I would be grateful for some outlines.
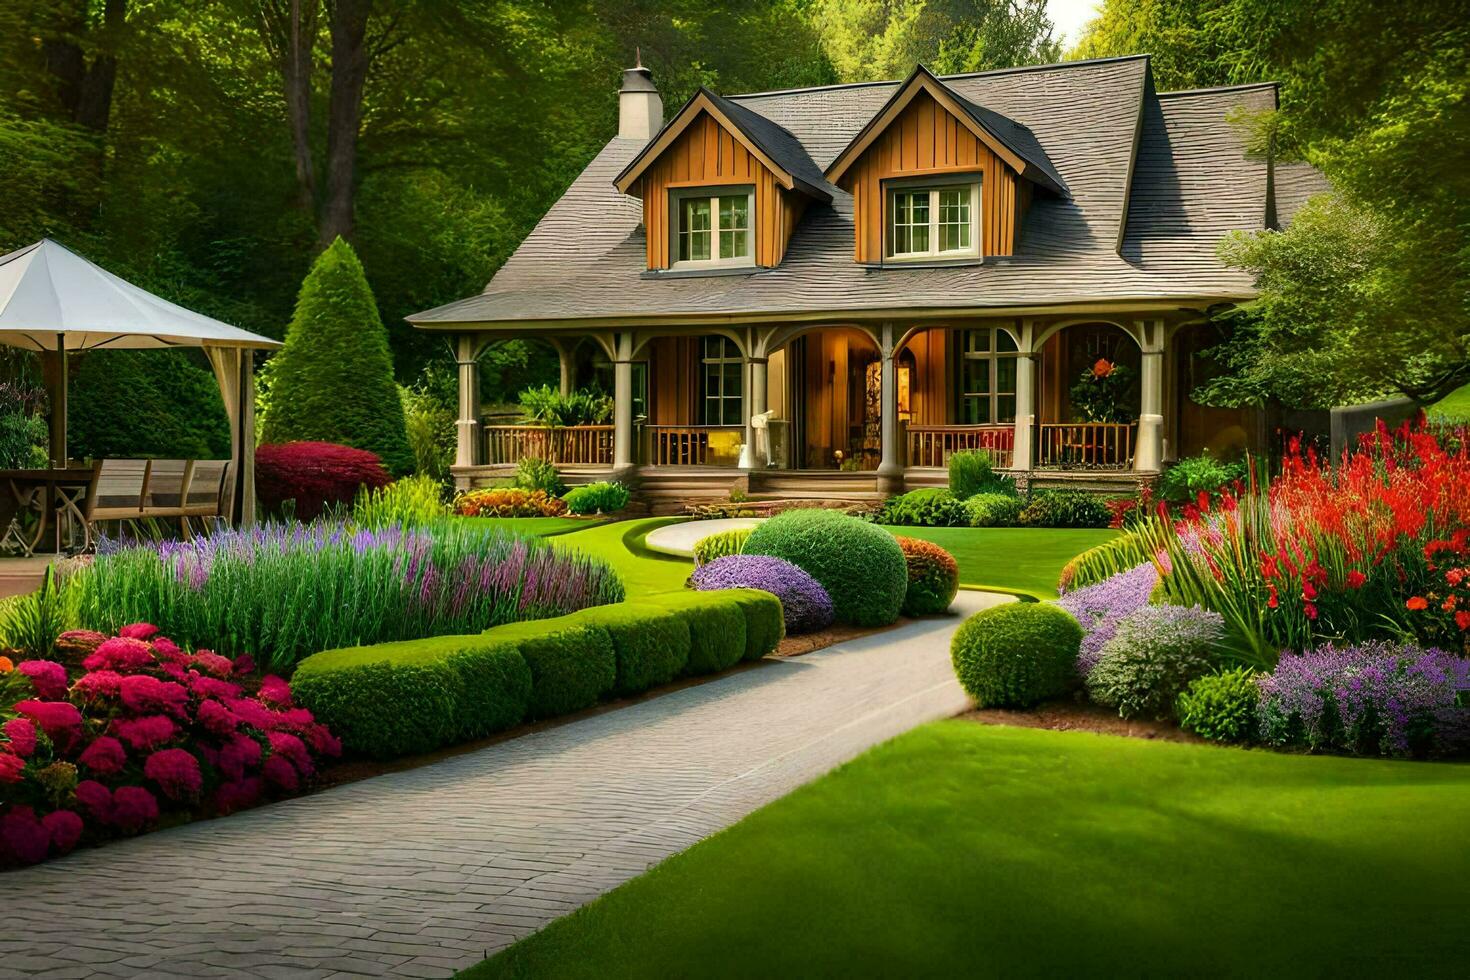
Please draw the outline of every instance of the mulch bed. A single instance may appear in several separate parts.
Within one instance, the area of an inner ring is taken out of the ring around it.
[[[1115,711],[1090,703],[1071,700],[1059,700],[1041,704],[1030,710],[998,709],[971,709],[958,717],[985,724],[1047,729],[1059,731],[1080,731],[1145,739],[1204,744],[1206,740],[1184,731],[1175,723],[1163,721],[1129,720],[1118,717]]]

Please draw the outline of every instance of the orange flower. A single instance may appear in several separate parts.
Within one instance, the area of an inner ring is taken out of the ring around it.
[[[11,659],[6,656],[0,656],[0,674],[7,673],[14,669],[14,665]]]
[[[1427,599],[1421,596],[1413,596],[1408,599],[1405,604],[1407,609],[1413,611],[1418,611],[1425,610],[1428,605]]]
[[[1095,378],[1103,378],[1107,377],[1113,372],[1115,365],[1111,362],[1104,358],[1099,358],[1093,366],[1092,371]]]

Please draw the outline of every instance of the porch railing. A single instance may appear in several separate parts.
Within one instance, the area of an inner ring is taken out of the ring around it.
[[[956,452],[967,450],[987,450],[990,454],[994,468],[1009,469],[1013,463],[1014,425],[951,426],[947,425],[908,425],[906,429],[907,465],[915,467],[942,467],[947,465],[949,457]]]
[[[1073,469],[1126,469],[1132,464],[1134,443],[1134,425],[1125,423],[1044,423],[1037,426],[1038,436],[1036,465],[1040,468]]]
[[[485,452],[484,457],[487,464],[517,463],[523,458],[534,457],[565,465],[589,464],[594,465],[611,465],[613,458],[613,425],[583,425],[553,428],[530,425],[488,425],[484,427]]]
[[[651,466],[737,466],[739,461],[739,448],[744,438],[744,426],[700,426],[644,425],[645,448],[644,460]]]

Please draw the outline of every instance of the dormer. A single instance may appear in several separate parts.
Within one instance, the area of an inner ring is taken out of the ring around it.
[[[969,101],[920,65],[827,168],[826,179],[854,196],[855,261],[875,265],[973,264],[991,256],[1014,255],[1023,218],[1035,192],[1069,197],[1067,187],[1028,128]]]
[[[831,202],[826,180],[796,138],[780,126],[733,101],[701,88],[614,180],[618,191],[642,198],[648,269],[655,274],[710,274],[747,272],[779,266],[794,228],[809,200]]]

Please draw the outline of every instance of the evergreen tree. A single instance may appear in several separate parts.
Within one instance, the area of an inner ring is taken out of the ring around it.
[[[69,453],[75,458],[142,458],[229,459],[231,445],[229,423],[215,377],[197,351],[169,350],[99,350],[72,356],[79,363],[71,383],[68,425]]]
[[[262,440],[270,444],[304,440],[340,443],[376,453],[389,471],[398,476],[413,470],[413,456],[407,440],[403,410],[395,383],[386,334],[361,263],[350,245],[338,238],[318,257],[302,286],[283,349],[276,355]]]

